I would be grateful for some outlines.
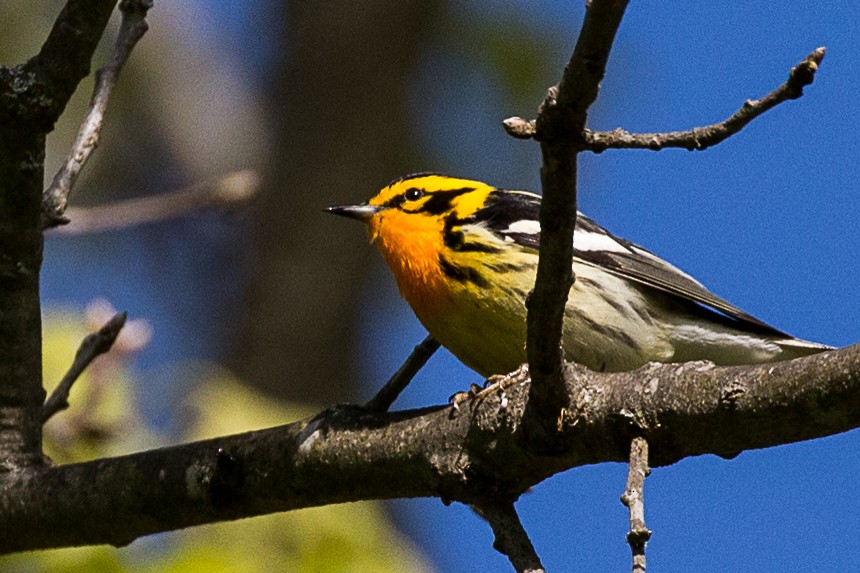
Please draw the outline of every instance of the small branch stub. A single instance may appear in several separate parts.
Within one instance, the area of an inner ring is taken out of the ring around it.
[[[529,121],[521,117],[516,116],[505,119],[503,122],[503,126],[507,133],[513,137],[520,139],[529,139],[534,137],[535,133],[535,120]]]
[[[632,552],[632,573],[646,573],[646,561],[645,546],[653,533],[645,526],[644,507],[644,479],[651,473],[648,464],[648,442],[642,437],[635,437],[631,443],[628,476],[625,490],[621,497],[621,502],[629,508],[630,529],[626,538]]]
[[[492,529],[495,537],[493,546],[496,550],[508,557],[515,570],[519,573],[543,573],[545,570],[529,537],[520,520],[512,501],[492,501],[474,508],[487,520]]]
[[[127,319],[127,313],[123,312],[115,315],[98,331],[85,337],[76,353],[72,366],[45,402],[42,408],[42,423],[47,422],[52,416],[69,407],[68,396],[73,385],[83,372],[96,357],[110,350],[120,333]]]

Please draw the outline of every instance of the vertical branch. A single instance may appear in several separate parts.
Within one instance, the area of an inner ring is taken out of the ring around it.
[[[1,126],[0,131],[0,475],[6,470],[38,463],[41,458],[41,406],[45,395],[42,385],[41,334],[41,313],[39,295],[39,275],[42,258],[42,236],[39,225],[42,170],[45,137],[41,133]]]
[[[68,0],[39,54],[25,64],[11,68],[0,67],[0,472],[38,464],[41,460],[41,414],[45,393],[42,386],[41,319],[39,284],[43,244],[40,221],[45,139],[80,81],[87,73],[92,55],[114,6],[114,0]]]
[[[629,508],[630,529],[626,538],[632,553],[632,573],[646,573],[646,556],[645,552],[646,542],[650,539],[652,532],[645,526],[644,509],[644,480],[651,473],[648,465],[649,449],[648,442],[642,437],[635,437],[631,443],[628,476],[625,490],[621,497],[621,502]]]
[[[588,109],[596,98],[614,38],[627,4],[626,0],[593,0],[589,5],[575,49],[558,85],[550,89],[537,117],[535,137],[540,140],[543,159],[541,171],[543,198],[540,214],[541,234],[540,256],[534,290],[529,300],[528,325],[528,359],[532,382],[526,419],[529,441],[551,443],[569,399],[563,380],[563,353],[560,346],[566,301],[574,279],[572,271],[573,235],[576,218],[576,170],[577,154],[582,150]]]

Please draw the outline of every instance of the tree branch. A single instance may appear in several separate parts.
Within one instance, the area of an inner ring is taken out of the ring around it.
[[[628,149],[646,149],[659,150],[665,148],[683,148],[689,150],[703,150],[719,143],[740,131],[755,118],[783,102],[800,98],[803,94],[803,88],[813,83],[816,72],[825,54],[825,47],[819,47],[811,53],[791,70],[786,82],[759,100],[748,100],[730,118],[718,123],[685,131],[635,134],[619,129],[609,132],[587,132],[585,136],[586,148],[598,154],[607,148]]]
[[[621,502],[629,508],[630,522],[630,530],[627,535],[627,541],[630,546],[632,554],[632,573],[646,573],[646,542],[650,539],[652,532],[645,526],[644,507],[644,479],[651,473],[648,464],[648,442],[642,436],[637,436],[631,441],[628,474],[625,490],[621,497]]]
[[[316,417],[285,426],[91,462],[0,474],[0,552],[97,543],[125,544],[142,535],[206,523],[319,505],[371,499],[431,496],[480,506],[489,497],[511,500],[553,474],[582,465],[629,459],[631,440],[639,435],[648,440],[651,466],[665,466],[686,457],[708,453],[729,457],[743,451],[830,435],[860,427],[860,345],[781,363],[736,367],[715,367],[709,363],[650,364],[634,372],[599,373],[568,364],[564,377],[571,407],[560,421],[558,456],[535,456],[519,439],[530,384],[525,370],[518,370],[508,381],[504,407],[495,393],[474,403],[469,415],[458,415],[448,406],[403,412],[370,414],[360,408],[336,407]],[[86,508],[87,519],[81,520],[81,508]]]
[[[75,142],[65,162],[54,177],[52,184],[43,192],[43,228],[57,226],[68,222],[64,215],[68,202],[69,195],[81,170],[98,145],[100,132],[109,98],[123,67],[135,45],[148,29],[146,18],[147,12],[152,6],[152,0],[121,0],[120,5],[122,19],[118,35],[107,64],[96,72],[96,81],[88,110]]]
[[[432,336],[428,335],[422,342],[417,345],[403,364],[377,393],[364,407],[371,412],[382,412],[387,411],[402,392],[435,352],[439,349],[440,345]]]
[[[512,501],[494,501],[475,506],[477,510],[489,523],[494,533],[495,539],[493,546],[496,550],[508,557],[517,573],[543,573],[545,570],[535,549],[529,537],[518,516]]]
[[[0,69],[0,343],[0,472],[41,465],[44,461],[41,450],[41,411],[45,394],[42,385],[41,335],[41,312],[39,296],[39,275],[42,261],[43,243],[40,222],[45,136],[50,131],[81,79],[87,74],[91,57],[112,11],[114,0],[67,0],[39,54],[23,65]]]
[[[564,357],[560,345],[566,300],[574,280],[571,263],[573,256],[573,235],[576,219],[576,163],[587,118],[587,110],[596,98],[614,38],[628,3],[624,0],[593,0],[588,6],[582,28],[571,58],[557,87],[550,88],[536,121],[537,137],[540,141],[543,158],[541,173],[543,196],[540,212],[541,238],[539,261],[534,289],[528,301],[527,340],[528,362],[533,381],[530,393],[530,412],[527,418],[524,437],[534,445],[553,450],[552,441],[568,401],[562,381]]]
[[[786,82],[764,97],[757,100],[748,100],[732,116],[721,122],[684,131],[638,134],[629,132],[620,128],[607,132],[584,130],[584,149],[599,153],[609,148],[622,149],[644,149],[659,150],[665,148],[681,148],[689,150],[703,150],[719,143],[740,131],[754,119],[776,106],[787,101],[800,98],[803,94],[803,88],[812,84],[819,66],[826,52],[825,47],[819,47],[798,64],[790,70],[789,76]],[[536,137],[536,121],[530,122],[520,117],[512,117],[503,121],[504,128],[511,136],[522,139]]]
[[[88,75],[92,55],[103,33],[117,0],[68,0],[58,17],[38,55],[23,65],[0,70],[3,89],[18,105],[6,105],[1,112],[12,120],[27,120],[44,133],[49,132],[81,80]]]
[[[127,314],[126,312],[116,314],[103,326],[96,332],[85,337],[77,351],[71,367],[45,402],[42,409],[42,423],[47,422],[52,416],[68,407],[68,397],[73,384],[96,357],[109,351],[126,322]]]
[[[262,182],[257,172],[252,170],[243,170],[231,173],[217,179],[201,183],[176,191],[90,207],[80,208],[68,208],[67,213],[70,223],[52,230],[53,234],[77,235],[116,230],[183,216],[209,209],[229,209],[246,202],[255,197]]]

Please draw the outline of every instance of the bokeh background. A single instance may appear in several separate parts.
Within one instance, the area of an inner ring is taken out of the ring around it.
[[[137,321],[127,344],[97,364],[71,397],[73,406],[46,427],[52,455],[63,462],[286,422],[333,403],[366,400],[425,335],[358,225],[323,214],[323,206],[364,201],[388,181],[407,172],[433,170],[485,180],[500,186],[539,190],[539,146],[505,136],[500,120],[513,114],[532,118],[547,86],[555,84],[572,50],[584,11],[583,2],[384,0],[368,3],[160,0],[150,14],[151,29],[135,51],[110,105],[101,145],[71,198],[77,208],[168,192],[244,169],[256,169],[263,181],[251,204],[228,213],[214,211],[110,232],[48,235],[43,276],[46,329],[46,387],[57,383],[81,337],[115,306]],[[829,48],[819,75],[804,97],[773,110],[728,141],[703,153],[616,151],[582,157],[580,208],[612,231],[646,246],[701,279],[713,291],[778,327],[799,336],[840,346],[860,340],[859,185],[860,6],[853,2],[768,1],[691,3],[672,0],[659,3],[632,3],[623,22],[590,123],[593,129],[675,130],[718,121],[782,83],[790,67],[819,45]],[[851,499],[860,465],[860,437],[855,433],[744,454],[730,461],[704,456],[655,470],[646,485],[649,565],[661,571],[717,570],[856,571],[858,516]],[[491,531],[469,508],[428,499],[325,508],[145,538],[122,550],[95,548],[30,554],[0,561],[0,569],[12,571],[143,570],[449,571],[508,570],[507,560],[492,549]],[[518,508],[542,558],[551,571],[628,569],[627,514],[620,501],[626,466],[605,463],[557,475],[523,497]],[[8,0],[0,6],[0,63],[17,64],[36,53],[63,3]],[[480,379],[441,351],[409,387],[396,408],[436,404]],[[52,176],[72,142],[91,90],[92,79],[82,85],[49,141],[46,180]],[[113,21],[93,64],[103,63],[117,26]]]

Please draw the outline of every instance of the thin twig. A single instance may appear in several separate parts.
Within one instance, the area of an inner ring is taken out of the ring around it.
[[[642,437],[635,437],[631,443],[629,464],[627,481],[625,490],[621,497],[621,501],[629,510],[630,529],[626,538],[632,553],[632,573],[646,573],[646,542],[650,539],[652,532],[645,526],[644,507],[644,480],[651,473],[648,465],[649,447],[648,442]]]
[[[71,222],[67,225],[55,228],[52,233],[78,235],[121,229],[187,215],[207,209],[229,209],[249,200],[257,194],[261,181],[256,171],[250,170],[236,171],[215,180],[198,184],[176,191],[86,208],[69,208],[67,213]]]
[[[724,121],[710,125],[683,131],[652,133],[632,133],[620,128],[608,132],[594,131],[585,131],[584,148],[598,154],[608,148],[622,149],[644,149],[659,150],[665,148],[681,148],[691,150],[703,150],[719,143],[740,131],[754,119],[781,103],[801,97],[803,93],[803,88],[813,83],[818,68],[826,52],[825,47],[819,47],[792,69],[786,82],[764,97],[757,100],[747,100],[740,109]],[[502,122],[506,130],[513,137],[524,139],[535,137],[535,121],[530,122],[520,117],[511,117]]]
[[[412,352],[403,364],[370,401],[365,404],[364,408],[373,412],[382,412],[387,411],[400,394],[429,359],[441,346],[433,337],[428,335],[422,342],[415,346]]]
[[[118,35],[107,64],[96,72],[96,81],[88,110],[70,154],[55,176],[50,186],[43,192],[42,207],[42,229],[67,223],[68,219],[64,215],[68,202],[69,195],[83,167],[98,145],[105,111],[112,91],[117,82],[120,73],[132,50],[148,28],[146,17],[147,12],[152,6],[152,0],[122,0],[119,7],[122,14],[122,19]]]
[[[507,556],[513,566],[518,573],[527,572],[531,573],[544,572],[545,570],[533,545],[516,512],[513,502],[503,502],[493,501],[476,507],[492,528],[495,538],[493,546],[499,552]]]
[[[636,134],[619,129],[609,132],[586,132],[586,148],[598,154],[608,148],[629,149],[633,148],[659,150],[667,147],[691,150],[702,150],[719,143],[738,132],[754,119],[779,104],[802,96],[804,87],[813,83],[816,72],[826,52],[825,47],[819,47],[811,53],[791,70],[786,82],[760,100],[748,100],[730,117],[722,122],[685,131]]]
[[[71,388],[74,383],[93,360],[98,356],[108,351],[114,343],[126,322],[127,313],[123,312],[115,315],[98,331],[85,337],[77,351],[71,367],[43,405],[42,410],[42,423],[46,422],[55,414],[69,407],[68,398]]]

